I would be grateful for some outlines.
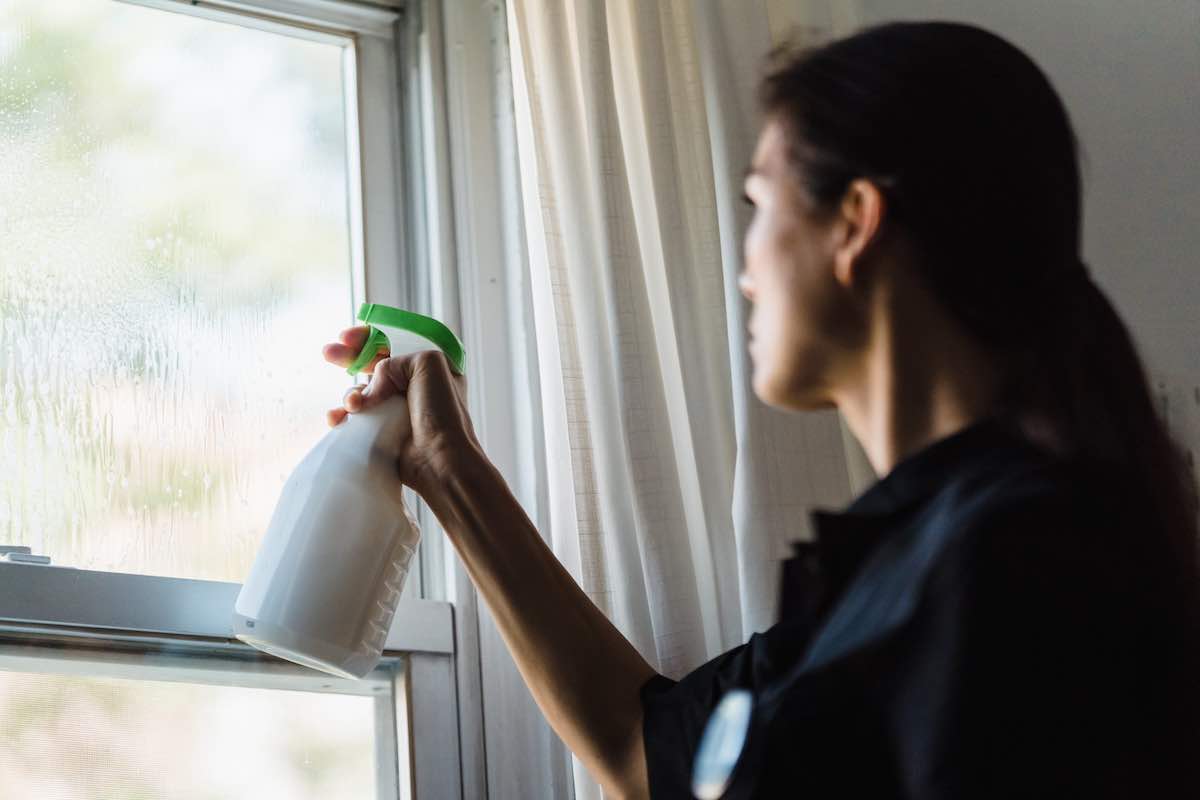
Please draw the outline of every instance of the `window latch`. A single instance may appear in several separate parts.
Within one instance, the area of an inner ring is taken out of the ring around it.
[[[52,559],[48,556],[32,554],[30,546],[20,546],[0,545],[0,563],[14,563],[40,565],[50,565]]]

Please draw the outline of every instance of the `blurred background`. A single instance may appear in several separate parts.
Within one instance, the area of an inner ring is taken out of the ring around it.
[[[267,689],[50,675],[30,675],[0,671],[0,800],[328,800],[361,800],[375,797],[372,731],[374,698]]]

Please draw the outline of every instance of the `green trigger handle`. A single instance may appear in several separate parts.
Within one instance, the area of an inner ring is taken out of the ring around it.
[[[442,350],[456,373],[463,374],[465,363],[465,351],[461,342],[451,330],[438,320],[412,312],[380,304],[364,303],[357,314],[359,320],[368,324],[370,331],[363,347],[347,371],[352,377],[362,371],[383,348],[390,351],[391,345],[387,336],[379,327],[384,327],[408,332],[427,340],[431,346]]]

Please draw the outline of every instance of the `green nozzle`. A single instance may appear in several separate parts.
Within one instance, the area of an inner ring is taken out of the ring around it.
[[[444,352],[456,373],[463,374],[465,353],[462,343],[452,331],[436,319],[381,304],[365,303],[359,308],[358,319],[368,324],[370,332],[362,349],[347,371],[351,375],[356,375],[372,361],[381,349],[386,349],[392,354],[436,348]],[[383,330],[391,330],[391,337]]]

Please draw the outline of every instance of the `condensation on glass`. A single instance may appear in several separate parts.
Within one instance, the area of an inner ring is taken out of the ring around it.
[[[373,697],[254,688],[36,674],[0,671],[0,719],[4,719],[0,748],[3,776],[0,780],[0,800],[150,798],[157,800],[249,800],[253,798],[287,798],[291,800],[359,800],[376,797]]]
[[[0,5],[0,544],[25,544],[61,563],[82,568],[243,581],[286,474],[324,431],[323,410],[338,401],[348,378],[320,360],[320,345],[351,321],[352,299],[341,47],[107,0],[4,0]]]

